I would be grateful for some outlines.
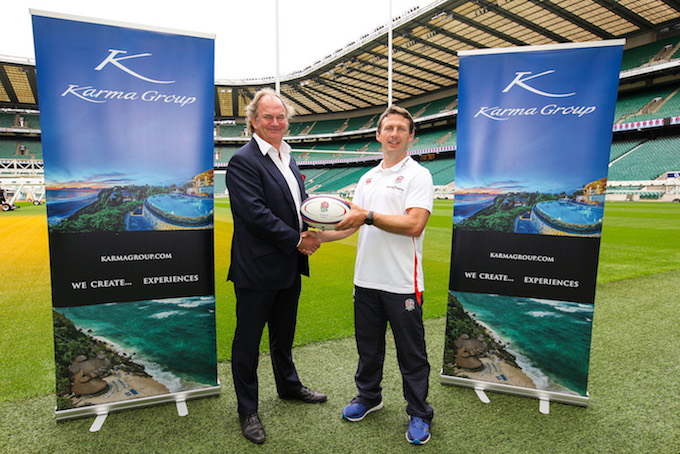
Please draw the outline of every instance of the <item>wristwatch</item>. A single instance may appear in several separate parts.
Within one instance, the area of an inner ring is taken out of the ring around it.
[[[374,212],[370,210],[364,221],[364,224],[369,225],[373,225],[374,223],[374,218],[373,220]]]

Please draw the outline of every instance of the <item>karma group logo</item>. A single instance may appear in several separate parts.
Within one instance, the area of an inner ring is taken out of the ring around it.
[[[515,78],[501,93],[507,93],[512,87],[516,86],[538,95],[553,98],[561,98],[575,96],[575,92],[559,94],[546,92],[531,86],[527,82],[547,75],[555,72],[555,70],[550,70],[537,74],[532,74],[532,72],[515,72]]]
[[[196,101],[198,97],[171,93],[162,93],[156,90],[147,90],[143,92],[126,89],[122,90],[110,87],[98,87],[91,85],[69,84],[67,89],[61,95],[62,97],[73,96],[90,103],[101,104],[110,101],[135,101],[152,102],[176,105],[183,107]],[[152,57],[153,54],[146,52],[127,56],[127,50],[115,49],[109,49],[108,54],[100,64],[94,68],[94,71],[101,71],[106,68],[112,66],[135,78],[148,83],[165,85],[174,84],[175,80],[158,80],[139,73],[129,68],[124,62],[134,59]],[[122,78],[119,83],[124,84]]]
[[[144,53],[132,55],[117,56],[120,54],[127,54],[127,50],[109,49],[109,54],[95,69],[95,71],[100,71],[109,64],[111,64],[132,76],[150,83],[161,84],[171,84],[176,81],[164,81],[152,79],[139,74],[126,67],[121,61],[152,56],[152,53]]]
[[[560,105],[555,102],[541,106],[537,105],[506,106],[496,105],[479,107],[473,118],[484,117],[496,121],[506,121],[512,118],[523,117],[557,116],[577,116],[579,119],[596,111],[597,106],[591,105]],[[516,71],[514,77],[501,93],[507,93],[511,90],[521,89],[539,96],[547,98],[568,98],[576,95],[575,91],[564,93],[556,93],[537,88],[536,80],[557,72],[551,69],[534,74],[530,71]],[[532,98],[528,96],[524,102]]]

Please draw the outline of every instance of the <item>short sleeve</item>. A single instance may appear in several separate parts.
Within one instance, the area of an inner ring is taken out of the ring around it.
[[[424,167],[416,163],[418,171],[414,173],[413,177],[409,183],[409,187],[407,193],[405,203],[405,209],[414,208],[423,208],[427,210],[431,213],[433,209],[434,191],[433,179],[429,171]]]

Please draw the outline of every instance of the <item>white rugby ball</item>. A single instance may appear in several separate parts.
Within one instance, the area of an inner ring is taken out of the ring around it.
[[[309,197],[302,203],[300,211],[303,220],[308,226],[323,230],[335,230],[335,226],[345,218],[351,209],[348,203],[344,200],[338,197],[327,195],[319,195]]]

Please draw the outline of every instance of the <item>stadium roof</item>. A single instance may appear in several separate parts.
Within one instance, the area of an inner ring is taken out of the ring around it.
[[[458,50],[580,42],[632,37],[651,32],[660,32],[680,25],[680,0],[438,0],[424,8],[416,8],[393,20],[393,102],[400,102],[421,96],[454,89],[458,82]],[[280,90],[296,108],[298,115],[323,114],[384,106],[387,102],[388,46],[388,25],[374,30],[305,69],[280,77]],[[38,110],[35,67],[31,61],[3,60],[0,64],[0,106]],[[238,80],[217,80],[215,84],[215,117],[225,119],[245,116],[245,106],[260,87],[275,85],[275,78]]]

